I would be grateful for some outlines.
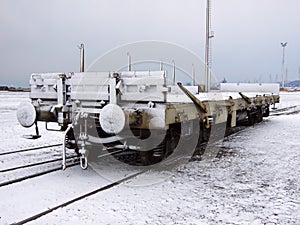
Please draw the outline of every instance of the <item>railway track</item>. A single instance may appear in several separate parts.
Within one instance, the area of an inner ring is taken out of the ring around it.
[[[26,180],[30,179],[44,175],[54,172],[62,170],[62,166],[56,166],[56,167],[46,170],[36,173],[24,176],[14,179],[6,181],[0,183],[0,187],[1,187],[13,184]],[[69,164],[68,167],[71,167],[79,165],[79,163],[78,161]]]
[[[278,109],[275,109],[270,112],[270,116],[275,116],[286,115],[295,114],[300,112],[300,105],[296,105],[292,106]]]
[[[32,167],[46,164],[55,162],[62,161],[62,158],[58,158],[60,159],[56,159],[50,160],[34,163],[24,165],[20,166],[14,167],[9,168],[0,170],[0,173],[2,173],[16,170]],[[70,156],[72,157],[67,157],[67,159],[71,159],[78,158],[77,156]]]
[[[71,204],[81,200],[85,198],[89,197],[106,190],[126,182],[127,181],[136,177],[146,172],[148,170],[144,170],[130,175],[126,177],[109,184],[96,189],[90,192],[83,194],[72,199],[63,203],[57,205],[53,207],[43,211],[37,214],[20,221],[13,223],[15,225],[21,225],[35,220],[52,212],[60,208],[65,207]]]
[[[0,183],[0,187],[6,186],[26,180],[48,174],[62,169],[61,163],[62,158],[54,158],[52,154],[48,152],[44,151],[45,150],[49,151],[49,148],[59,147],[62,144],[54,144],[52,145],[42,146],[30,148],[22,149],[0,153],[0,159],[3,164],[0,170],[1,179]],[[79,164],[78,160],[75,158],[79,157],[72,155],[67,157],[68,167],[71,167]],[[37,151],[42,149],[42,153],[31,154],[27,155],[25,154],[31,151]],[[4,164],[17,164],[18,165],[9,167]],[[39,159],[42,155],[43,160]],[[19,154],[23,154],[22,155],[21,159]],[[49,157],[53,158],[55,159],[49,159]],[[25,160],[28,163],[24,163]]]
[[[13,151],[9,151],[0,153],[0,156],[13,154],[17,153],[26,152],[37,150],[45,149],[49,148],[54,147],[62,146],[62,144],[54,144],[52,145],[42,146],[30,148],[22,149]]]
[[[24,175],[24,176],[19,177],[0,182],[0,187],[1,187],[17,183],[26,180],[30,179],[44,175],[54,172],[62,170],[62,165],[56,166],[58,165],[55,165],[45,170]],[[31,168],[35,168],[35,167],[48,164],[50,165],[57,162],[62,162],[62,158],[57,158],[59,159],[55,159],[38,162],[19,166],[2,169],[0,170],[0,174],[6,173],[23,169]],[[67,167],[69,168],[71,167],[80,165],[79,161],[79,157],[77,155],[73,156],[66,157],[67,161]],[[112,154],[116,154],[122,151],[114,151],[116,152],[104,154],[98,157],[104,158],[103,157],[111,156]],[[41,147],[38,148],[30,149],[31,150],[41,149]],[[58,146],[60,145],[53,145],[50,147]],[[21,152],[18,150],[13,153],[19,152]]]

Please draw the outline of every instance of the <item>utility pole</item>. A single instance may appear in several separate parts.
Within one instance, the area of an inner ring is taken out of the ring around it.
[[[288,83],[289,82],[288,75],[288,68],[286,68],[285,73],[285,83]]]
[[[193,63],[192,65],[192,86],[195,86],[195,82],[196,84],[195,79],[195,68]]]
[[[82,44],[79,46],[78,47],[80,50],[80,72],[84,72],[85,68],[84,69],[85,64],[84,59],[85,58],[84,53],[84,44]]]
[[[173,66],[173,74],[172,81],[172,85],[175,85],[176,79],[176,67],[175,62],[176,61],[172,60]]]
[[[210,23],[211,13],[211,0],[207,0],[206,15],[206,38],[205,57],[205,71],[206,87],[206,91],[209,92],[211,88],[211,73],[210,69],[211,69],[210,61],[211,57],[210,46],[210,39],[214,37],[214,36],[213,32],[210,31],[211,27],[211,21]]]
[[[283,43],[285,42],[282,42],[281,45],[283,48],[282,63],[282,85],[283,89],[285,85],[284,83],[285,71],[285,47],[287,46],[287,42]]]
[[[131,56],[129,52],[127,52],[128,62],[128,71],[131,71]]]

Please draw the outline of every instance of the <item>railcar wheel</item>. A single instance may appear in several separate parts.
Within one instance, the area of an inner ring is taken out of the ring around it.
[[[165,158],[166,154],[166,150],[165,141],[166,137],[165,137],[162,142],[157,145],[158,146],[153,146],[153,145],[150,140],[141,140],[139,148],[140,146],[139,156],[140,162],[143,166],[147,166],[155,164],[161,161]]]
[[[147,151],[140,151],[139,154],[140,159],[141,163],[144,166],[146,166],[151,165],[156,163],[154,162],[155,160],[153,156],[153,150],[147,150],[149,151],[145,150]]]
[[[117,141],[104,144],[105,148],[111,153],[114,158],[120,161],[129,165],[140,166],[147,166],[156,164],[160,162],[172,154],[178,145],[181,137],[182,137],[185,142],[189,142],[192,140],[190,136],[195,135],[195,120],[191,123],[184,124],[184,128],[180,123],[170,125],[169,129],[166,131],[159,130],[137,129],[132,129],[131,131],[135,138],[130,137]],[[100,133],[97,134],[101,137]]]
[[[270,114],[270,110],[268,105],[265,109],[264,114],[263,112],[263,117],[268,117]]]
[[[262,109],[260,106],[257,110],[256,118],[256,122],[260,123],[261,121],[262,123],[263,118],[263,114]]]
[[[255,113],[252,111],[247,111],[248,123],[249,127],[250,126],[254,125],[255,121]]]
[[[177,124],[170,125],[170,126],[163,140],[159,145],[154,148],[150,149],[147,149],[147,146],[141,146],[141,148],[147,151],[140,151],[140,160],[142,164],[142,165],[146,166],[147,165],[153,165],[160,162],[166,158],[173,153],[177,146],[179,142],[181,135],[182,124]]]

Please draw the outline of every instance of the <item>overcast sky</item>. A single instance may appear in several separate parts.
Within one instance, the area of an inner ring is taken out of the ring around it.
[[[205,32],[205,0],[78,0],[0,0],[0,58],[1,74],[0,85],[5,85],[27,86],[30,73],[35,72],[70,72],[79,70],[79,52],[77,45],[84,43],[86,47],[86,66],[111,49],[124,44],[137,41],[150,40],[165,41],[178,44],[198,54],[200,58],[204,59]],[[212,69],[219,80],[226,78],[230,82],[257,81],[269,81],[281,76],[282,49],[280,42],[289,42],[286,51],[286,62],[288,70],[288,76],[290,80],[299,78],[298,69],[300,65],[299,55],[300,51],[300,0],[212,0],[212,28],[215,34],[212,44],[213,62]]]

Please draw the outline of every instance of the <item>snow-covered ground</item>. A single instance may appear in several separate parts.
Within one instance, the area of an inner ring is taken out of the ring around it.
[[[34,140],[29,140],[21,137],[24,135],[35,134],[35,130],[34,126],[29,128],[25,128],[20,125],[17,120],[16,113],[17,108],[21,101],[29,101],[29,93],[11,92],[0,92],[0,132],[1,136],[0,153],[6,151],[45,145],[48,144],[56,144],[60,143],[63,137],[61,132],[50,132],[46,131],[44,124],[39,124],[40,132],[42,136],[40,139]]]
[[[277,106],[275,107],[281,108],[285,108],[295,106],[300,106],[300,92],[281,92],[280,95],[280,103],[275,105]]]
[[[55,211],[30,223],[33,224],[203,224],[300,224],[300,114],[295,114],[268,117],[263,122],[233,135],[220,142],[215,143],[213,147],[224,151],[224,157],[191,162],[176,169],[162,181],[158,183],[150,180],[156,180],[157,176],[163,177],[163,172],[159,173],[150,172],[113,188],[97,194]],[[0,224],[7,224],[19,221],[65,201],[104,185],[108,182],[92,170],[82,171],[77,167],[0,188]],[[16,121],[15,111],[18,103],[28,97],[26,93],[16,93],[0,92],[0,113],[1,139],[0,152],[35,146],[60,143],[62,139],[62,133],[48,132],[41,126],[42,139],[34,140],[24,140],[20,135],[34,133],[34,128],[24,129]],[[289,107],[300,104],[300,93],[281,93],[281,103],[277,105],[278,108]]]

